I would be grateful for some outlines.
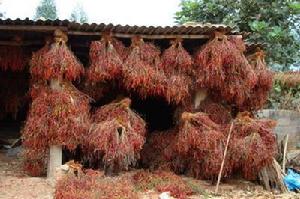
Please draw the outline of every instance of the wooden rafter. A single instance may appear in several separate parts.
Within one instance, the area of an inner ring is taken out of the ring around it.
[[[172,39],[176,38],[191,39],[207,39],[211,36],[207,35],[177,35],[179,34],[173,35],[154,35],[138,34],[134,34],[116,33],[112,33],[113,38],[114,37],[121,38],[131,38],[137,35],[145,39]],[[100,36],[101,34],[101,32],[90,32],[72,31],[68,31],[69,36],[70,35],[85,36]]]
[[[61,26],[42,26],[34,25],[36,26],[20,25],[1,25],[0,28],[0,30],[11,31],[16,31],[33,32],[53,32],[58,29],[62,30],[63,31],[67,31],[68,29],[67,27]]]
[[[28,25],[0,25],[0,30],[10,31],[14,31],[35,32],[45,32],[52,33],[56,30],[59,29],[64,32],[65,32],[69,35],[84,36],[100,36],[103,31],[93,32],[70,30],[65,26],[42,26],[36,25],[32,26]],[[122,38],[131,38],[136,35],[138,35],[143,38],[148,39],[171,39],[175,38],[192,39],[207,39],[210,37],[209,34],[164,34],[166,35],[160,34],[139,34],[117,33],[113,33],[111,34],[115,37]],[[242,37],[242,35],[232,35],[238,37]]]

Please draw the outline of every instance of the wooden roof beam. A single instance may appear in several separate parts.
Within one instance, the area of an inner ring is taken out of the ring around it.
[[[52,33],[56,30],[58,29],[62,31],[67,33],[68,35],[87,36],[100,36],[102,33],[102,31],[96,32],[88,32],[84,31],[68,30],[68,27],[64,26],[55,26],[23,25],[1,25],[0,28],[0,32],[1,30],[10,31],[14,31],[35,32],[44,32]],[[172,34],[168,35],[158,34],[148,35],[150,34],[143,34],[121,33],[112,33],[112,36],[120,38],[131,38],[137,35],[145,39],[170,39],[179,38],[177,37],[184,39],[206,39],[210,38],[210,34]],[[242,37],[242,35],[234,35],[232,36]]]
[[[173,39],[177,38],[188,39],[209,39],[210,37],[210,35],[189,35],[185,34],[167,35],[155,35],[137,34],[118,33],[112,33],[110,34],[114,37],[121,38],[131,38],[138,35],[139,36],[145,39]],[[91,32],[73,31],[68,31],[68,35],[88,36],[100,36],[102,32]],[[231,36],[242,37],[242,35],[241,35],[233,35]]]
[[[136,34],[118,33],[112,33],[110,34],[114,37],[121,38],[131,38],[138,35],[139,36],[145,39],[169,39],[181,37],[182,38],[187,38],[192,39],[190,38],[199,39],[205,39],[209,38],[209,35],[154,35]],[[68,35],[87,36],[101,36],[102,32],[91,32],[73,31],[68,31]]]
[[[26,46],[39,45],[43,45],[44,43],[45,42],[37,41],[24,41],[20,42],[16,41],[0,41],[0,46]]]
[[[41,26],[33,25],[35,26],[25,25],[1,25],[0,28],[0,30],[11,31],[16,31],[33,32],[53,32],[58,29],[59,29],[66,32],[68,31],[68,28],[63,26]]]

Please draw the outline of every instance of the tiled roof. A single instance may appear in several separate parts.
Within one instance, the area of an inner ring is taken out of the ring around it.
[[[193,25],[189,24],[178,26],[140,26],[118,25],[100,23],[100,24],[93,23],[89,24],[86,23],[82,24],[65,20],[39,20],[35,21],[27,18],[25,19],[16,19],[14,20],[10,19],[0,20],[0,30],[17,30],[28,31],[33,30],[41,32],[58,28],[68,32],[68,34],[83,34],[87,35],[95,33],[99,33],[107,31],[111,32],[115,34],[129,34],[127,35],[133,34],[150,36],[153,35],[166,35],[164,36],[173,35],[185,35],[189,38],[194,38],[191,36],[202,35],[207,35],[215,31],[222,31],[228,34],[235,35],[242,34],[233,31],[232,27],[225,25],[203,24],[199,24]],[[28,29],[29,26],[33,29]]]

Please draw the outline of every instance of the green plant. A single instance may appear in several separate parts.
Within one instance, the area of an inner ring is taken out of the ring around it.
[[[299,52],[300,47],[299,43],[300,33],[299,25],[300,7],[300,2],[291,0],[276,0],[272,1],[266,0],[242,0],[238,1],[232,0],[181,0],[181,9],[176,14],[175,18],[177,23],[182,24],[191,21],[206,23],[225,24],[233,26],[239,31],[251,32],[252,34],[247,37],[247,41],[262,43],[265,45],[267,54],[267,62],[274,70],[288,70],[292,64],[296,64],[299,63]]]
[[[279,81],[275,81],[268,100],[268,106],[269,108],[282,109],[286,109],[291,110],[300,111],[300,85],[292,86],[288,86],[284,84]]]
[[[40,3],[36,9],[35,17],[34,17],[36,20],[41,18],[53,20],[57,19],[57,11],[56,4],[55,0],[41,0]]]
[[[78,3],[77,3],[75,7],[73,9],[71,13],[70,20],[70,21],[74,21],[80,23],[86,23],[88,22],[88,18],[87,14],[84,9],[82,5]]]

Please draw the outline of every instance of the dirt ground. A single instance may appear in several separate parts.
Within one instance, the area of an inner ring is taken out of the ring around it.
[[[32,177],[27,176],[22,170],[22,160],[20,155],[12,154],[7,154],[7,151],[0,150],[0,199],[49,199],[53,198],[54,187],[46,178]],[[293,193],[281,194],[276,194],[266,191],[260,186],[244,180],[232,180],[221,184],[220,189],[220,194],[218,195],[213,194],[215,186],[211,185],[209,182],[190,179],[186,180],[192,180],[199,184],[199,194],[191,197],[193,199],[211,198],[228,199],[241,199],[245,198],[270,199],[274,198],[283,199],[300,199],[300,194]],[[141,198],[146,199],[157,199],[159,194],[151,191],[146,193],[141,194]]]
[[[54,188],[51,187],[50,183],[47,182],[46,178],[30,177],[24,174],[22,170],[22,161],[20,157],[15,155],[9,156],[1,150],[0,152],[0,198],[3,199],[52,199],[52,196]]]

